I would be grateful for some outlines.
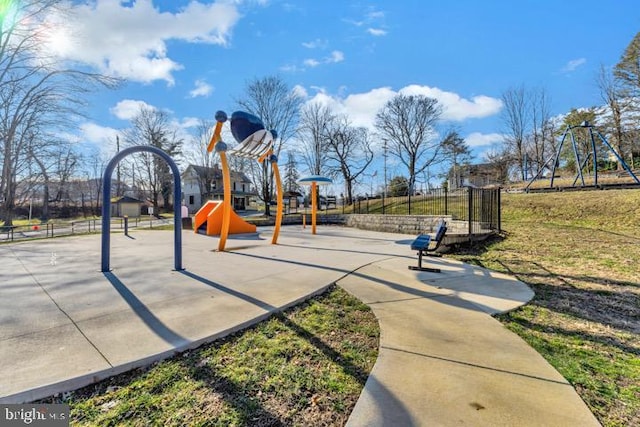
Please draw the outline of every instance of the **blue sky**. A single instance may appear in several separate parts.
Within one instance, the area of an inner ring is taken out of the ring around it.
[[[544,88],[550,96],[553,114],[562,114],[573,108],[602,104],[594,80],[600,66],[615,66],[628,43],[640,29],[640,6],[636,0],[582,1],[519,0],[379,1],[247,0],[223,1],[149,0],[98,0],[76,3],[76,15],[65,21],[75,40],[63,32],[52,34],[52,48],[62,57],[83,63],[103,72],[128,79],[121,89],[94,94],[89,119],[77,131],[79,141],[112,150],[114,135],[128,126],[128,120],[140,104],[170,111],[175,124],[187,133],[197,118],[213,118],[216,110],[232,111],[248,80],[278,74],[310,102],[319,100],[350,116],[354,124],[372,127],[376,112],[394,93],[420,93],[437,98],[444,109],[444,126],[457,126],[481,162],[483,153],[501,140],[500,95],[510,87],[524,84],[532,88]]]

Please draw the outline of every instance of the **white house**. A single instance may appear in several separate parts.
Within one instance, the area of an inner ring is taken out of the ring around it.
[[[216,164],[213,168],[194,165],[189,165],[182,175],[182,190],[184,202],[190,213],[195,213],[208,200],[223,200],[223,178],[221,168]],[[231,182],[232,204],[235,211],[248,209],[251,198],[255,198],[257,194],[251,186],[251,181],[243,172],[230,171]]]

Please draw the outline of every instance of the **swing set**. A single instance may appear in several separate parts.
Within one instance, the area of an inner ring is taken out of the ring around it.
[[[569,137],[575,161],[577,172],[572,184],[570,187],[574,188],[580,179],[580,187],[587,187],[584,171],[588,171],[587,165],[591,159],[593,166],[593,187],[598,187],[598,152],[596,144],[596,137],[602,142],[623,168],[636,183],[640,185],[640,181],[624,160],[611,145],[603,135],[592,126],[589,122],[585,121],[579,125],[568,126],[563,134],[554,156],[547,160],[534,177],[530,180],[524,190],[529,191],[530,185],[540,177],[544,170],[548,168],[553,160],[553,165],[551,171],[549,188],[554,188],[554,180],[556,177],[556,170],[559,166],[560,158],[565,141]],[[575,132],[579,128],[586,129],[587,141],[581,146],[586,148],[581,148]]]

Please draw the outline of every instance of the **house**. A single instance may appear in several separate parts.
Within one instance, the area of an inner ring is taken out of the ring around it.
[[[223,180],[222,169],[216,164],[213,168],[204,166],[190,165],[185,170],[182,175],[182,190],[184,203],[187,207],[190,214],[197,212],[207,200],[223,200]],[[257,193],[252,189],[250,179],[242,172],[230,170],[231,183],[232,205],[235,210],[244,210],[248,208],[251,199],[256,197]]]
[[[111,217],[122,217],[127,216],[132,218],[141,216],[141,206],[145,203],[142,201],[129,196],[120,196],[122,197],[111,198]]]
[[[498,186],[503,184],[507,181],[508,173],[508,169],[499,164],[489,163],[475,164],[459,165],[455,168],[451,168],[448,175],[449,189],[454,189],[462,187],[481,187]]]

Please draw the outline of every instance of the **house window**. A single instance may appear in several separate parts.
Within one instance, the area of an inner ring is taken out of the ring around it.
[[[235,192],[236,188],[236,182],[233,182],[233,189]]]
[[[194,197],[195,196],[191,195],[189,197],[189,204],[192,205],[194,204]]]
[[[245,188],[245,184],[242,184],[242,192],[246,192]]]

